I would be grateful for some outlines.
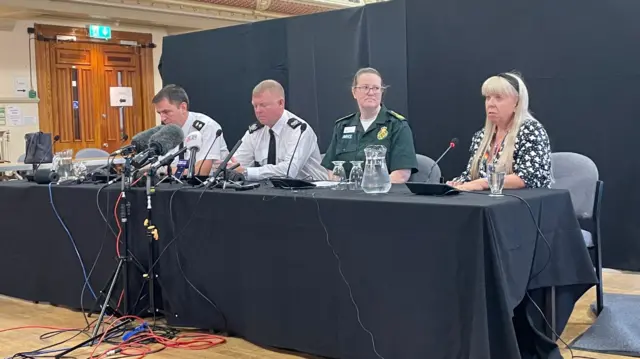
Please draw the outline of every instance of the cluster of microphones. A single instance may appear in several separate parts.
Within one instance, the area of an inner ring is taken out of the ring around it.
[[[169,124],[167,125],[160,125],[139,133],[133,137],[130,144],[119,149],[111,153],[112,156],[120,155],[129,158],[131,166],[136,169],[147,168],[152,173],[165,166],[171,166],[175,159],[183,155],[184,153],[189,152],[189,161],[178,161],[177,172],[182,173],[185,169],[187,172],[185,178],[192,179],[196,177],[197,173],[195,168],[196,160],[196,154],[202,150],[203,141],[201,133],[198,131],[191,132],[185,137],[181,128],[177,125]],[[223,130],[218,130],[215,137],[214,144],[221,135]],[[173,149],[180,146],[179,150],[171,153]],[[213,142],[208,150],[209,152],[213,146]],[[206,181],[205,186],[211,183]]]

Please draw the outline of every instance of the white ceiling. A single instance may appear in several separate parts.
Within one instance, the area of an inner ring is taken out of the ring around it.
[[[254,9],[227,6],[209,3],[202,0],[0,0],[0,27],[4,27],[13,20],[66,19],[86,21],[100,21],[100,23],[160,27],[166,28],[168,33],[175,33],[224,27],[242,23],[285,17],[290,15]],[[357,5],[351,0],[277,0],[291,3],[293,7],[297,4],[321,5],[328,8],[339,8]],[[213,0],[221,3],[225,0]],[[375,2],[371,0],[364,0],[368,2]]]
[[[158,7],[160,6],[145,6],[144,1],[114,0],[0,0],[0,20],[19,20],[68,19],[86,21],[100,21],[100,23],[160,27],[166,28],[169,33],[173,33],[223,27],[248,22],[271,18],[262,14],[253,14],[246,9],[240,9],[236,11],[232,8],[218,9],[212,6],[206,6],[206,8],[191,8],[178,5]]]

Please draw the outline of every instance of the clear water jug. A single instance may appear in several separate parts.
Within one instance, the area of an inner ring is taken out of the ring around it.
[[[391,188],[391,181],[386,162],[386,147],[381,145],[373,145],[365,148],[364,152],[366,157],[364,172],[361,186],[364,192],[376,194],[377,193],[387,193]]]

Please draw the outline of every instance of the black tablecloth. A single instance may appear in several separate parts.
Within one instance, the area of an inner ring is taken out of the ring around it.
[[[170,324],[223,330],[225,324],[219,312],[188,283],[212,300],[226,316],[229,331],[259,344],[285,348],[336,358],[375,358],[370,330],[378,353],[385,358],[486,358],[547,357],[558,348],[542,339],[545,324],[524,293],[537,300],[542,289],[555,285],[559,294],[559,329],[563,328],[575,302],[596,280],[567,192],[556,190],[505,191],[522,197],[531,208],[534,219],[523,201],[509,196],[498,198],[469,193],[448,197],[426,197],[410,194],[404,186],[396,186],[387,195],[369,195],[362,192],[321,190],[291,192],[262,187],[254,191],[210,190],[201,197],[201,190],[183,189],[174,195],[172,209],[168,208],[173,189],[159,189],[153,198],[153,215],[160,232],[159,252],[172,240],[171,209],[179,239],[159,258],[157,266],[163,306]],[[0,294],[78,307],[83,281],[79,262],[69,239],[50,207],[48,187],[21,183],[0,184],[0,198],[5,206],[0,223],[4,235],[0,245]],[[102,287],[114,268],[114,235],[105,235],[105,226],[96,207],[97,184],[69,187],[53,186],[55,207],[73,235],[88,271],[104,239],[106,244],[90,280],[96,292]],[[148,257],[144,227],[146,197],[142,189],[134,189],[129,198],[132,204],[132,251],[144,265]],[[109,197],[111,218],[118,188],[108,188],[101,193],[100,204],[105,209]],[[548,242],[537,235],[534,217]]]

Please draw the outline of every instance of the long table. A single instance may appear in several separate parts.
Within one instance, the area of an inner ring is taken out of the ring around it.
[[[395,186],[387,195],[369,195],[362,192],[330,190],[285,191],[264,187],[250,191],[181,189],[168,186],[158,189],[152,199],[154,220],[159,230],[156,255],[172,243],[157,261],[160,304],[170,325],[224,330],[247,339],[261,345],[283,348],[335,358],[528,358],[559,357],[558,347],[544,336],[545,325],[532,300],[545,310],[544,291],[553,285],[557,290],[557,327],[561,333],[577,299],[597,281],[567,191],[542,189],[504,192],[521,197],[493,197],[469,193],[445,197],[425,197],[411,194],[404,186]],[[102,288],[115,268],[115,240],[96,209],[98,185],[51,186],[9,181],[0,185],[0,199],[12,208],[0,215],[0,294],[79,308],[84,277],[75,250],[50,204],[50,193],[57,212],[75,241],[88,273],[102,246],[90,280],[95,293]],[[132,204],[130,250],[144,266],[149,254],[143,222],[146,217],[146,196],[143,189],[134,188],[128,197]],[[112,223],[118,188],[105,188],[97,199]],[[94,301],[86,289],[82,306],[87,309]],[[547,240],[538,235],[536,222]],[[173,243],[172,231],[181,233]],[[138,291],[130,290],[130,301]],[[132,264],[129,273],[137,273]],[[139,277],[130,282],[139,285]]]

